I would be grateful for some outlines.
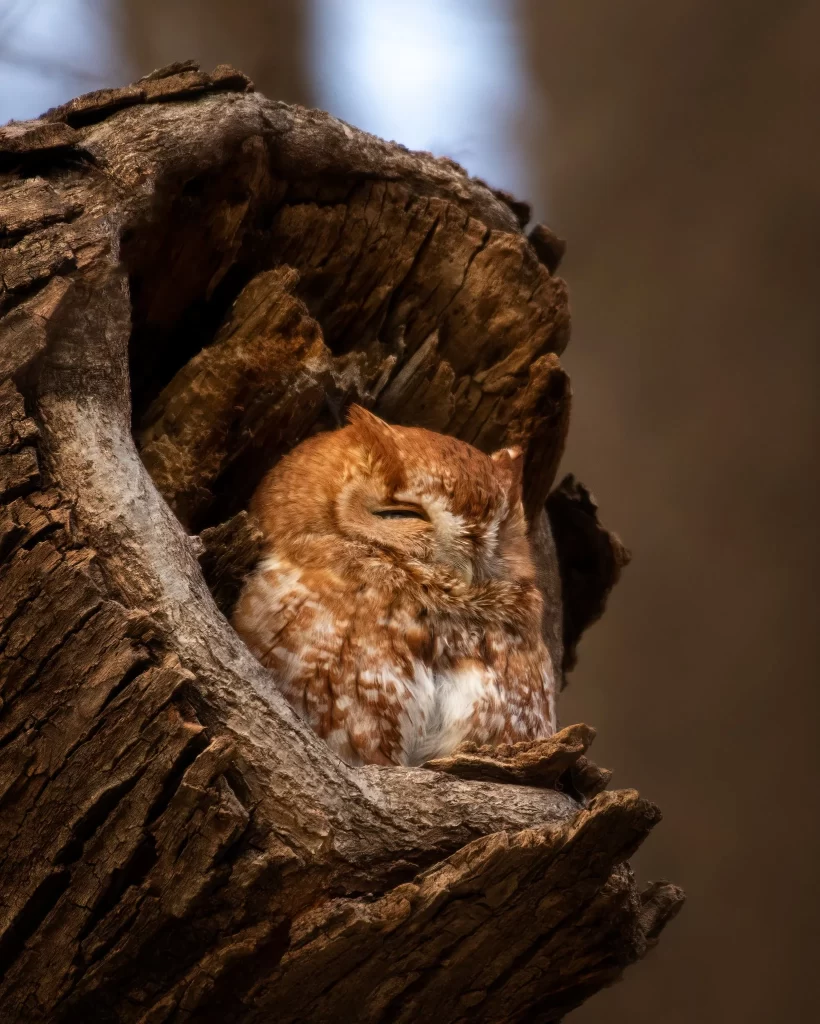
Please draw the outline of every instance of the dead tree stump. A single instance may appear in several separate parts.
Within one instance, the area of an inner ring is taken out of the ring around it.
[[[623,549],[599,526],[588,494],[574,482],[552,491],[568,422],[569,387],[558,358],[570,331],[565,287],[555,273],[561,247],[544,227],[525,235],[526,209],[445,161],[380,141],[322,113],[262,99],[241,74],[224,65],[208,76],[188,62],[158,71],[132,86],[83,96],[35,121],[0,128],[0,859],[0,1004],[8,1021],[225,1022],[554,1022],[645,954],[683,898],[673,885],[636,888],[626,861],[660,816],[635,791],[603,791],[609,776],[584,759],[593,731],[578,725],[541,744],[471,752],[418,769],[346,768],[293,714],[224,618],[254,555],[258,535],[243,509],[260,475],[301,437],[335,424],[353,398],[393,420],[447,431],[487,449],[515,441],[526,449],[526,502],[548,607],[543,629],[557,663],[572,666],[576,641],[626,560]]]

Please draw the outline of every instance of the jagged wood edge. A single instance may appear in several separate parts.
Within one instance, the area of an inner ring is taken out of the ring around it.
[[[603,614],[609,594],[631,559],[631,554],[616,534],[606,529],[600,522],[597,504],[588,489],[569,473],[549,495],[546,504],[546,511],[555,545],[561,584],[563,616],[562,620],[563,668],[564,678],[577,664],[577,646],[584,632]]]

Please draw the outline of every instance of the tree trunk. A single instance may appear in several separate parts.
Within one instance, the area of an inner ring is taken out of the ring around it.
[[[597,615],[626,555],[599,525],[588,493],[573,481],[551,492],[567,426],[569,388],[557,358],[569,337],[565,288],[554,274],[561,247],[543,227],[523,235],[526,210],[448,162],[382,142],[321,113],[262,99],[242,75],[223,65],[209,76],[187,63],[162,70],[130,87],[83,96],[41,119],[0,128],[0,798],[4,825],[0,837],[0,999],[5,1019],[23,1021],[276,1022],[555,1021],[644,955],[683,898],[665,882],[637,890],[626,862],[660,815],[633,791],[602,792],[609,776],[584,758],[593,730],[573,725],[549,741],[460,755],[419,769],[344,766],[293,713],[225,620],[259,537],[243,509],[259,477],[299,439],[334,424],[351,398],[392,419],[450,432],[487,449],[512,441],[526,448],[526,502],[548,607],[543,630],[557,663],[570,668],[580,630]]]

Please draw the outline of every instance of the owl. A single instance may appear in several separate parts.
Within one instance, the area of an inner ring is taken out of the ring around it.
[[[556,729],[554,668],[541,634],[542,597],[536,585],[521,499],[521,452],[506,448],[490,456],[459,440],[419,428],[393,426],[355,405],[344,428],[309,438],[284,457],[262,481],[250,504],[264,536],[262,558],[243,586],[232,623],[299,715],[349,764],[414,765],[452,753],[464,741],[495,744],[547,737]]]

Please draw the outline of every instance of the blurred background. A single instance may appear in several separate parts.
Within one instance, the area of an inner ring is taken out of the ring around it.
[[[571,1016],[577,1024],[775,1024],[816,1020],[817,888],[817,534],[814,484],[820,323],[816,254],[820,238],[820,6],[813,2],[749,0],[305,0],[0,0],[0,121],[32,117],[80,92],[127,82],[167,62],[193,57],[207,69],[226,61],[242,69],[271,97],[318,106],[379,135],[456,158],[473,173],[532,202],[535,214],[569,242],[562,272],[570,286],[575,330],[565,361],[575,384],[574,420],[564,465],[592,487],[606,520],[635,552],[604,618],[587,636],[561,712],[564,723],[583,719],[599,728],[595,758],[662,806],[666,818],[634,861],[640,878],[668,877],[686,887],[690,901],[650,958]]]

